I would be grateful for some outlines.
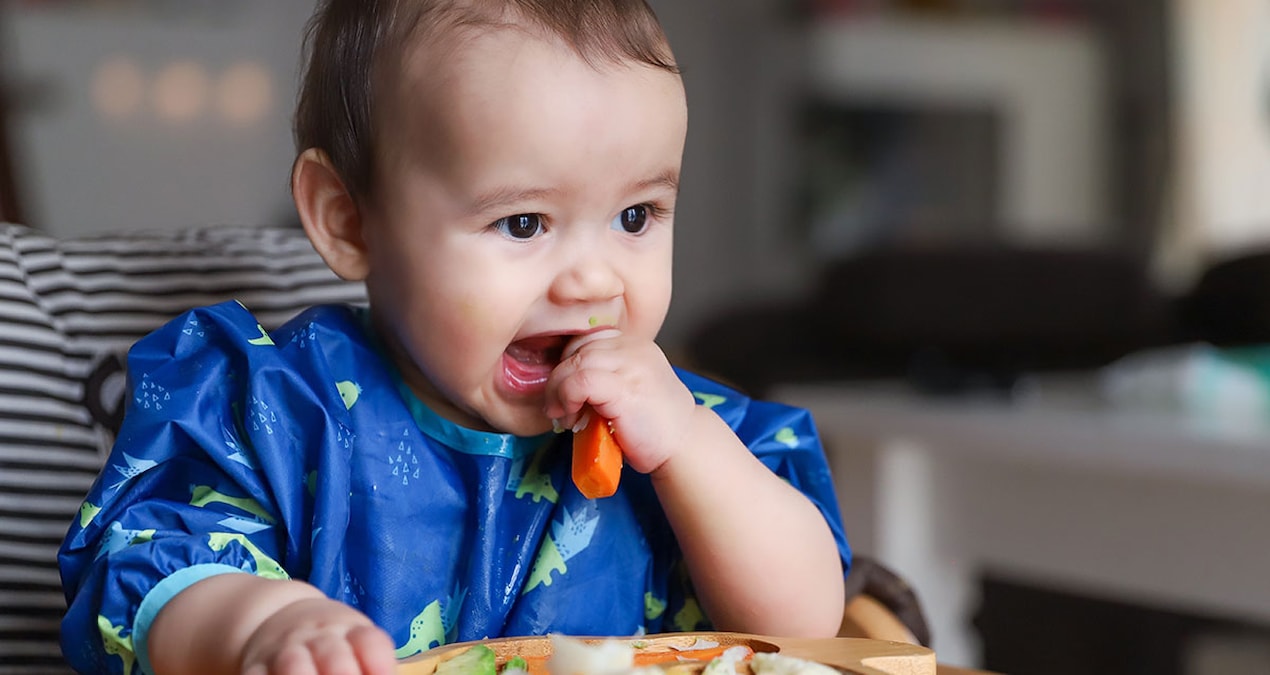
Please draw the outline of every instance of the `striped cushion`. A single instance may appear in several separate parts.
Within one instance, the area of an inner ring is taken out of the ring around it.
[[[56,550],[106,454],[123,404],[122,356],[134,341],[190,307],[237,298],[256,314],[267,328],[276,326],[307,306],[328,302],[365,302],[364,287],[337,279],[324,265],[300,230],[229,227],[59,240],[20,226],[0,224],[0,673],[65,673],[56,636],[65,606],[55,560]]]

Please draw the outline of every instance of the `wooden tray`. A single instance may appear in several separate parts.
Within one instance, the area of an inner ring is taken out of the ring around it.
[[[747,645],[756,652],[774,652],[819,662],[854,675],[936,675],[936,659],[933,651],[924,647],[898,642],[852,638],[807,639],[774,637],[739,633],[714,632],[660,634],[634,638],[619,638],[646,643],[648,649],[690,646],[699,639],[726,645]],[[457,643],[436,648],[401,662],[397,669],[398,675],[432,675],[439,663],[455,656],[476,644],[484,644],[493,650],[500,665],[512,656],[545,657],[551,654],[551,643],[548,637],[501,638],[475,642]],[[588,637],[580,639],[589,640],[605,639]]]

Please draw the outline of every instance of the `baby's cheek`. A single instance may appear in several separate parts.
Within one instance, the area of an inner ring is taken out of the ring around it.
[[[465,297],[455,304],[455,320],[452,328],[458,333],[468,336],[472,335],[489,336],[502,334],[508,321],[506,313],[500,312],[498,307],[487,301],[483,301],[476,297]]]
[[[477,297],[468,296],[460,300],[457,304],[457,313],[460,319],[470,322],[477,322],[487,312],[483,312],[482,304]]]

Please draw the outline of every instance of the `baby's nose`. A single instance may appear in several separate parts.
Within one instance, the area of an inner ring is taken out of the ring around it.
[[[606,301],[621,295],[623,291],[621,277],[610,263],[601,256],[582,254],[556,277],[551,289],[551,300],[563,304]]]

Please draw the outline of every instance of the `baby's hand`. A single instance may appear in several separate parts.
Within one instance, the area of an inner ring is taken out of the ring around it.
[[[262,623],[244,646],[241,671],[246,675],[361,673],[369,675],[390,675],[395,672],[396,663],[392,641],[384,631],[376,626],[363,614],[340,602],[324,598],[300,600],[290,604],[272,615]]]
[[[638,472],[649,473],[659,468],[688,435],[695,415],[695,399],[674,372],[660,348],[651,340],[632,337],[612,328],[578,338],[568,344],[561,362],[552,373],[546,389],[547,415],[565,428],[574,428],[585,417],[589,423],[603,423],[593,419],[597,415],[612,422],[615,435],[627,463]]]

